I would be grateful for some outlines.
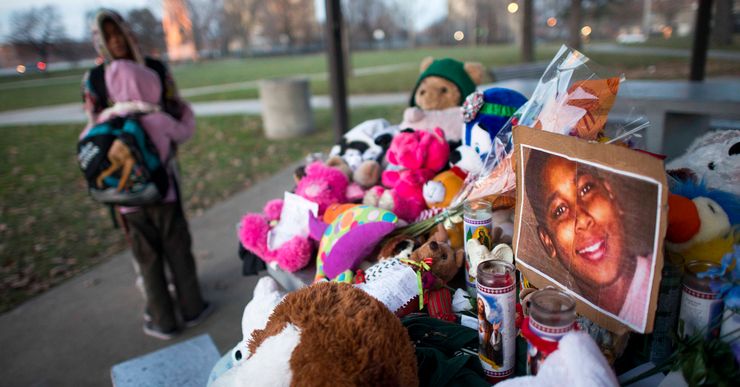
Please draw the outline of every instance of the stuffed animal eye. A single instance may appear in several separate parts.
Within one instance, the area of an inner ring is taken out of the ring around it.
[[[442,87],[441,89],[441,93],[447,93],[448,89],[446,87]]]
[[[728,153],[729,156],[734,156],[732,155],[740,154],[740,142],[736,142],[738,143],[733,144],[729,150]]]
[[[426,91],[425,90],[421,90],[420,93],[420,95],[424,96],[422,95],[424,95]]]
[[[242,359],[242,354],[240,350],[236,350],[234,353],[234,359],[238,361]]]
[[[707,166],[710,170],[714,170],[715,168],[715,163],[713,162],[709,162]]]
[[[709,203],[707,205],[710,210],[711,210],[713,214],[716,214],[717,213],[713,206]]]
[[[439,247],[436,241],[432,241],[431,243],[430,241],[429,247],[433,250],[437,250]]]

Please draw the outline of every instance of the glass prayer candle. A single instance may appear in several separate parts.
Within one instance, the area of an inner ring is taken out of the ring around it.
[[[565,334],[573,329],[576,316],[575,308],[576,304],[574,299],[567,294],[555,289],[543,289],[532,294],[528,302],[529,317],[528,326],[531,332],[540,339],[550,342],[558,342]],[[528,340],[527,361],[527,374],[536,375],[541,364],[549,354]]]
[[[705,338],[717,337],[720,329],[719,325],[723,309],[723,303],[718,293],[713,291],[711,287],[712,283],[718,280],[709,278],[700,278],[698,274],[712,268],[718,268],[717,264],[705,261],[691,261],[686,266],[683,282],[679,320],[683,322],[684,326],[683,331],[684,336],[690,335],[703,330]]]
[[[463,227],[464,237],[463,241],[465,248],[465,269],[467,289],[472,298],[476,298],[476,279],[471,272],[471,261],[468,253],[467,242],[471,239],[477,239],[483,245],[490,250],[492,242],[491,240],[492,226],[492,206],[490,202],[483,200],[478,200],[465,202],[463,206],[464,212],[463,221],[464,225]]]
[[[498,261],[486,261],[479,264],[477,271],[477,310],[479,326],[479,358],[486,377],[489,382],[495,383],[511,376],[514,372],[515,346],[517,331],[515,324],[515,287],[514,266],[506,262]]]

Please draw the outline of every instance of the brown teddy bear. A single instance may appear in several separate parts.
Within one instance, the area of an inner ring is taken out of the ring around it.
[[[404,112],[401,128],[411,128],[417,130],[432,130],[438,127],[444,132],[447,141],[460,141],[462,135],[463,115],[460,107],[468,95],[476,90],[476,86],[482,82],[485,72],[484,66],[476,62],[462,62],[448,58],[435,60],[430,56],[421,61],[420,76],[411,95],[410,106]]]
[[[477,62],[462,62],[449,58],[435,60],[433,57],[427,57],[421,61],[420,72],[421,74],[413,91],[410,102],[410,106],[415,106],[423,110],[439,110],[462,105],[466,96],[476,90],[476,86],[482,82],[485,71],[484,65]]]
[[[437,289],[442,287],[452,280],[462,266],[464,261],[464,249],[459,249],[455,252],[450,245],[447,233],[442,224],[440,223],[427,241],[420,247],[411,253],[410,259],[417,262],[420,262],[427,258],[432,258],[431,269],[431,273],[434,274],[435,280],[434,285],[430,288]]]
[[[364,291],[348,284],[332,282],[321,282],[288,294],[273,311],[265,327],[254,331],[248,343],[248,358],[261,355],[261,346],[268,347],[277,340],[289,341],[284,338],[287,331],[295,331],[298,338],[291,342],[296,344],[289,356],[290,373],[292,377],[290,386],[325,386],[334,383],[355,386],[415,386],[419,385],[415,352],[407,331],[396,316],[382,303]],[[266,369],[262,372],[275,371]]]
[[[449,243],[447,232],[442,224],[438,224],[436,229],[427,242],[411,253],[410,259],[417,262],[429,262],[431,257],[430,271],[433,276],[431,283],[424,287],[429,290],[425,293],[424,302],[431,317],[453,322],[457,321],[452,309],[452,296],[450,291],[445,285],[454,278],[464,262],[464,249],[454,251]]]

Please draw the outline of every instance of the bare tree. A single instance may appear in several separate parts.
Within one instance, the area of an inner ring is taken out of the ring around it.
[[[670,27],[674,30],[676,29],[676,18],[679,13],[684,9],[690,6],[691,1],[681,0],[653,0],[653,10],[654,12],[663,16],[665,20],[665,24]]]
[[[392,32],[396,29],[398,18],[393,15],[393,12],[386,2],[382,1],[366,0],[345,0],[343,3],[343,9],[349,28],[349,32],[351,37],[351,42],[357,44],[372,45],[374,38],[374,32],[379,29],[385,33]]]
[[[142,51],[146,54],[159,54],[166,51],[164,32],[162,24],[147,7],[129,11],[127,18],[128,23],[137,40]]]
[[[521,58],[523,62],[534,62],[534,47],[535,43],[534,38],[534,6],[532,0],[524,0],[522,10],[522,26],[521,24],[522,31]]]
[[[581,31],[583,21],[582,12],[582,7],[581,0],[571,0],[570,14],[569,21],[569,43],[570,47],[576,50],[580,51],[582,46]]]
[[[224,0],[225,21],[228,22],[229,32],[237,36],[242,36],[245,44],[249,45],[256,29],[260,23],[260,15],[264,6],[264,2],[259,0]]]
[[[732,41],[734,19],[733,8],[733,0],[717,0],[714,19],[715,19],[715,27],[713,33],[714,40],[718,45],[725,46],[730,45]]]
[[[314,0],[272,0],[264,4],[263,28],[266,36],[275,41],[292,46],[309,43],[314,40],[318,29],[318,25],[315,17]]]
[[[193,27],[193,31],[195,43],[198,50],[213,50],[220,46],[220,36],[221,32],[220,23],[223,19],[224,13],[224,0],[186,0],[186,5],[190,14]]]
[[[422,11],[425,4],[419,1],[403,0],[394,0],[389,7],[392,14],[395,18],[395,22],[401,31],[405,31],[407,42],[410,47],[414,47],[416,44],[416,38],[417,32],[414,24],[419,15]]]
[[[40,8],[33,7],[25,11],[14,12],[11,17],[11,32],[9,37],[12,44],[17,45],[29,45],[38,55],[40,60],[44,62],[48,61],[49,56],[54,48],[55,44],[65,38],[65,31],[60,14],[56,6],[48,5]]]

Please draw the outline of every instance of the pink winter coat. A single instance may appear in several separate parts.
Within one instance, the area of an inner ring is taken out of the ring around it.
[[[178,121],[168,114],[159,111],[158,105],[161,94],[161,83],[157,73],[142,65],[130,60],[120,59],[110,63],[105,71],[105,79],[107,91],[111,100],[115,102],[114,106],[103,111],[97,117],[96,124],[103,122],[115,116],[121,116],[138,112],[148,113],[140,117],[140,121],[156,148],[162,161],[166,162],[170,155],[172,143],[181,144],[193,136],[195,129],[195,118],[192,110],[188,104],[183,102],[181,119]],[[173,202],[177,200],[172,170],[170,170],[170,186],[164,202]],[[121,213],[136,211],[137,207],[121,207]],[[89,126],[81,133],[80,139],[90,130]]]

